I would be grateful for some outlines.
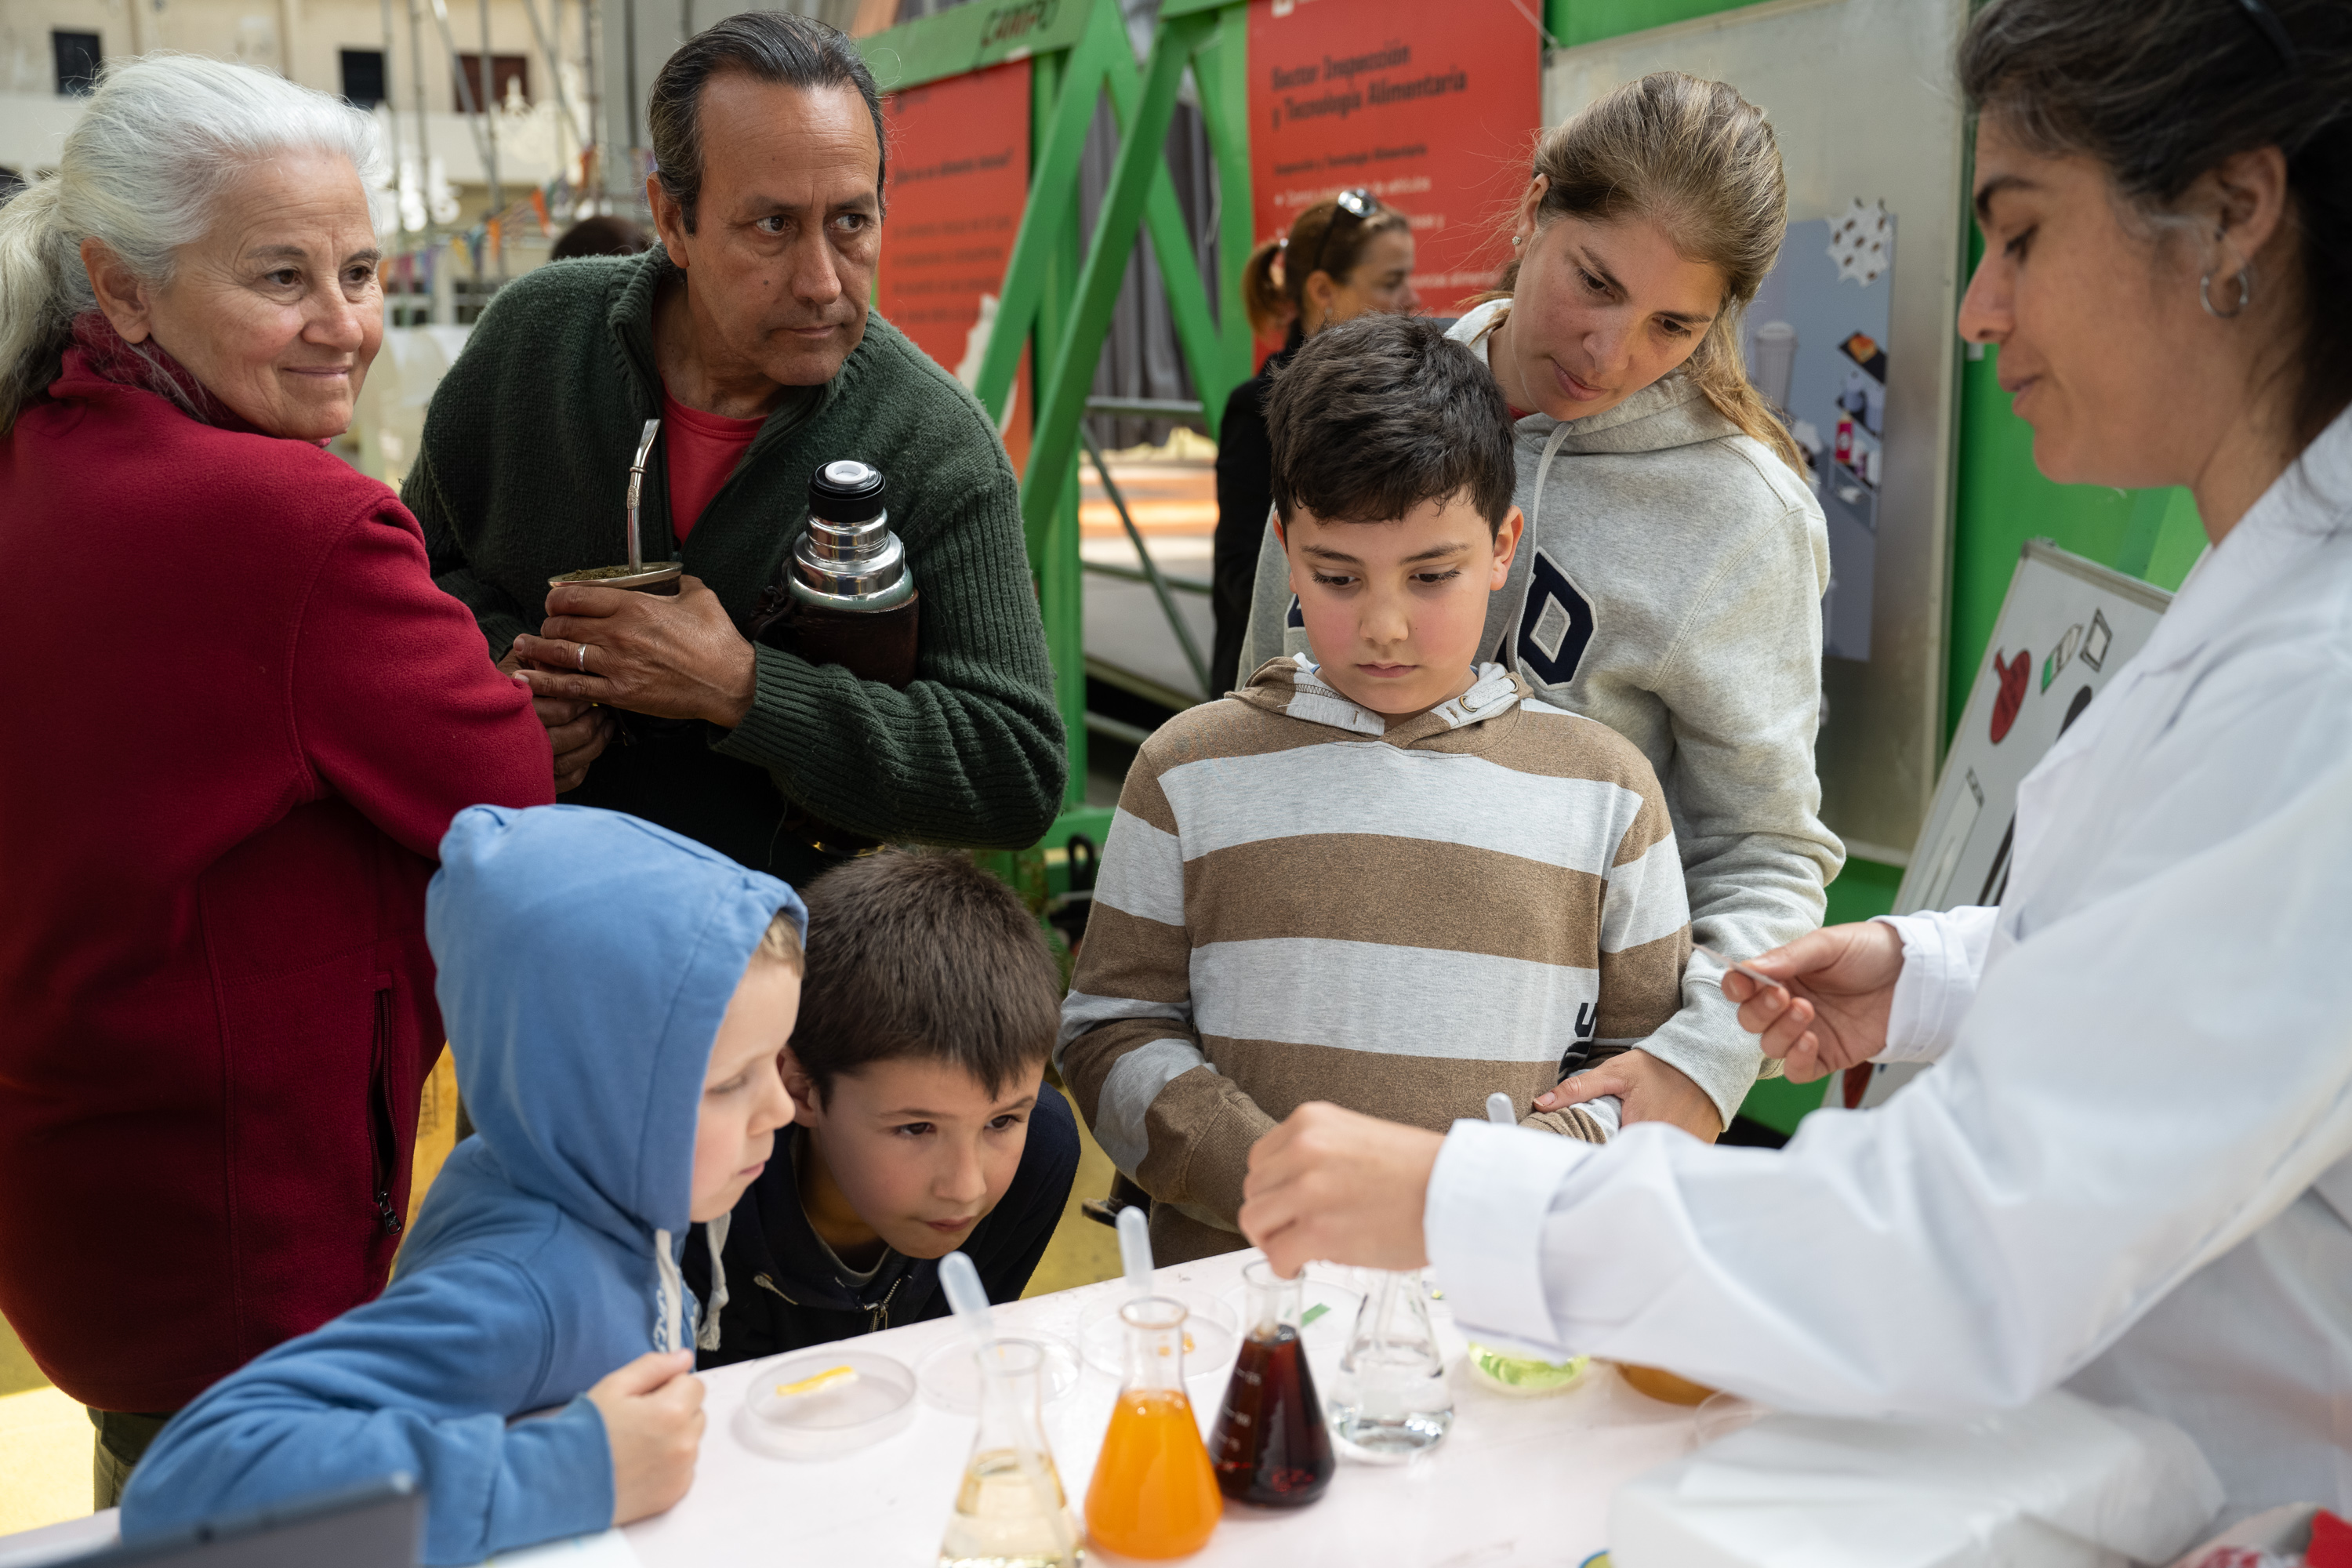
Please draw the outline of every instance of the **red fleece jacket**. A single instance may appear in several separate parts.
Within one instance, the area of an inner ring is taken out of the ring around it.
[[[6,568],[0,754],[0,1308],[44,1372],[75,1399],[105,1410],[168,1412],[259,1352],[374,1296],[386,1279],[404,1208],[419,1091],[443,1042],[422,915],[437,844],[454,813],[477,801],[526,806],[552,799],[550,746],[523,691],[494,668],[470,615],[433,584],[418,525],[390,491],[310,443],[201,424],[156,394],[103,378],[81,347],[0,444],[0,561]]]

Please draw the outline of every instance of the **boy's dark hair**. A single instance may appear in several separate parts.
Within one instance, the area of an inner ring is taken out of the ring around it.
[[[1432,321],[1370,314],[1326,329],[1308,340],[1274,382],[1265,410],[1272,453],[1272,493],[1284,522],[1302,505],[1326,521],[1383,521],[1400,519],[1424,502],[1465,496],[1496,530],[1510,508],[1517,473],[1508,407],[1486,364]]]
[[[762,82],[809,90],[831,88],[854,89],[868,110],[878,142],[877,199],[884,200],[887,143],[878,90],[861,53],[847,35],[820,20],[782,12],[751,9],[728,17],[688,38],[672,53],[655,79],[647,106],[647,124],[657,175],[666,193],[679,204],[687,233],[695,233],[703,172],[699,100],[709,78],[722,70],[739,70]]]
[[[824,1099],[835,1075],[886,1059],[914,1058],[945,1061],[971,1074],[992,1097],[1050,1054],[1059,1023],[1063,983],[1038,921],[1012,890],[961,855],[924,850],[892,850],[847,861],[823,875],[803,889],[809,919],[801,1005],[790,1047]]]

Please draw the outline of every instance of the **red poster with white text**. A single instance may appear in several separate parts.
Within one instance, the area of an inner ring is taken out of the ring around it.
[[[889,141],[888,200],[876,304],[880,312],[935,361],[970,385],[975,376],[1025,205],[1030,167],[1031,67],[1024,59],[890,94],[883,100]],[[1016,378],[1005,442],[1016,471],[1024,466],[1030,441],[1029,363],[1025,350]]]
[[[1425,313],[1459,315],[1463,300],[1490,287],[1503,262],[1495,240],[1524,185],[1541,115],[1541,48],[1534,0],[1253,0],[1248,14],[1250,143],[1255,239],[1279,238],[1304,208],[1344,190],[1361,187],[1411,216],[1416,250],[1413,283]]]

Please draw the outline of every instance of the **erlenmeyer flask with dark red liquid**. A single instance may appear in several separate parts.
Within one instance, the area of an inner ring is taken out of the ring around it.
[[[1263,1259],[1245,1266],[1243,1276],[1248,1289],[1248,1328],[1211,1436],[1209,1452],[1221,1491],[1231,1500],[1276,1508],[1299,1507],[1316,1500],[1325,1491],[1336,1468],[1333,1448],[1300,1337],[1301,1279],[1281,1279]]]

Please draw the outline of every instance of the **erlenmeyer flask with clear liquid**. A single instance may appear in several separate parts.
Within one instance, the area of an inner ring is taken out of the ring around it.
[[[1249,1295],[1245,1333],[1210,1438],[1211,1457],[1221,1489],[1228,1499],[1274,1508],[1302,1507],[1322,1496],[1336,1468],[1331,1442],[1300,1336],[1302,1278],[1282,1279],[1266,1260],[1247,1264],[1242,1273]]]
[[[1123,1381],[1087,1494],[1086,1521],[1091,1542],[1104,1549],[1139,1559],[1186,1557],[1204,1545],[1223,1514],[1223,1499],[1183,1384],[1184,1304],[1168,1298],[1146,1296],[1130,1300],[1119,1312],[1127,1332]]]
[[[1370,1283],[1339,1369],[1328,1406],[1332,1434],[1349,1457],[1374,1462],[1399,1462],[1433,1447],[1444,1439],[1454,1416],[1453,1397],[1429,1314],[1421,1273],[1368,1270]]]
[[[1085,1560],[1077,1521],[1073,1517],[1043,1429],[1040,1401],[1045,1353],[1035,1342],[993,1339],[974,1349],[982,1370],[978,1429],[940,1553],[940,1568],[1077,1568]]]

